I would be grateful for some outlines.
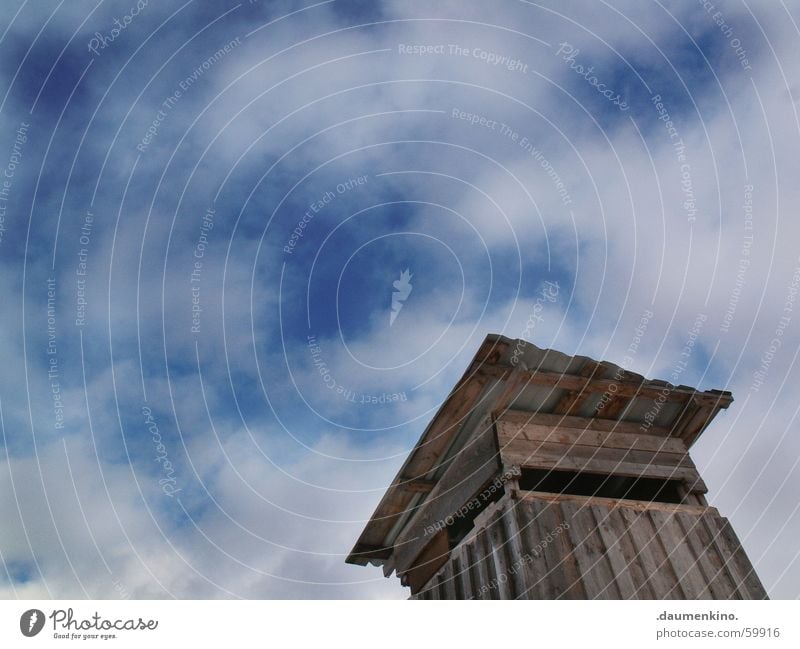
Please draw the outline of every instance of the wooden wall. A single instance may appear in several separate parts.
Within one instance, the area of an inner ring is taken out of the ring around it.
[[[586,427],[596,420],[581,420],[586,423],[579,427],[570,427],[569,422],[554,424],[539,423],[535,417],[509,413],[495,421],[502,460],[505,465],[549,470],[554,469],[589,472],[598,474],[682,480],[690,492],[705,493],[707,489],[690,457],[685,443],[680,439],[643,433],[636,424],[619,424],[611,430],[599,430]]]
[[[676,505],[527,492],[512,491],[478,517],[475,528],[451,553],[447,562],[412,599],[763,599],[767,596],[729,523],[712,507]]]

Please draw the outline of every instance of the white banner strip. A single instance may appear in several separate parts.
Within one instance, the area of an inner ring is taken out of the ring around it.
[[[174,648],[194,645],[234,647],[339,646],[374,649],[422,647],[439,640],[471,647],[546,646],[549,641],[570,646],[584,642],[592,645],[637,648],[681,645],[800,647],[797,621],[800,616],[800,603],[792,601],[753,602],[683,601],[631,602],[607,601],[552,602],[512,602],[243,601],[126,601],[0,601],[0,647],[91,646]]]

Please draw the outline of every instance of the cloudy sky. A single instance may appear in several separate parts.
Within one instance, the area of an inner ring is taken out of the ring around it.
[[[501,333],[573,354],[621,362],[637,335],[642,339],[628,369],[705,389],[730,389],[736,398],[693,449],[714,505],[731,520],[772,598],[800,596],[800,425],[797,420],[800,263],[800,116],[800,6],[794,1],[525,0],[163,2],[5,0],[0,9],[0,597],[403,598],[408,593],[379,570],[346,565],[343,560],[403,459],[488,332]],[[530,324],[544,282],[558,283],[558,297]],[[679,364],[687,341],[697,338],[685,370]]]

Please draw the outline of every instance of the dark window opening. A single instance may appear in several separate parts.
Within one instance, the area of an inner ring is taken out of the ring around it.
[[[681,481],[655,478],[615,476],[572,471],[532,469],[523,469],[519,482],[520,488],[525,490],[574,495],[680,504],[683,499],[681,493]]]

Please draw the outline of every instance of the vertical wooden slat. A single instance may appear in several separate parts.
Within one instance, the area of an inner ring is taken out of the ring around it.
[[[725,551],[725,544],[721,542],[719,538],[720,532],[717,522],[718,516],[702,516],[701,520],[707,536],[708,544],[721,563],[720,573],[725,579],[728,585],[728,599],[746,599],[746,595],[743,591],[741,580],[733,563],[731,553]]]
[[[467,551],[468,543],[462,543],[454,549],[454,555],[458,560],[460,568],[459,580],[461,595],[461,599],[471,599],[474,590],[471,576],[469,555]]]
[[[570,540],[568,529],[569,523],[561,505],[556,506],[554,504],[552,510],[560,530],[555,541],[557,554],[560,558],[560,566],[564,573],[567,588],[564,599],[586,599],[587,597],[574,552],[574,548]]]
[[[503,507],[502,516],[502,523],[505,527],[505,534],[511,559],[510,578],[513,582],[512,586],[515,598],[527,599],[526,593],[525,566],[526,561],[524,556],[525,552],[523,548],[522,538],[517,521],[517,513],[518,501],[510,499]]]
[[[769,599],[764,588],[732,527],[727,519],[721,518],[717,520],[721,527],[721,535],[732,549],[733,555],[733,560],[737,567],[739,575],[743,575],[743,583],[747,593],[747,597],[751,599]]]
[[[562,519],[555,511],[560,509],[558,503],[546,503],[539,510],[536,520],[538,527],[539,544],[542,548],[538,550],[543,554],[547,568],[547,572],[544,578],[546,586],[547,597],[551,599],[565,599],[572,585],[565,572],[564,558],[560,550],[560,546],[556,544],[558,532],[556,531]]]
[[[590,512],[587,512],[585,506],[579,506],[573,503],[564,501],[561,506],[563,510],[572,514],[568,519],[570,523],[569,533],[574,546],[574,551],[581,573],[587,598],[593,599],[597,598],[601,599],[616,598],[620,597],[613,570],[606,556],[592,517]]]
[[[659,574],[656,582],[659,588],[659,598],[668,599],[690,599],[689,595],[685,592],[681,584],[681,578],[682,572],[675,566],[672,543],[663,537],[662,521],[659,516],[660,512],[650,509],[643,515],[642,520],[649,523],[653,537],[653,541],[651,545],[659,563]]]
[[[486,579],[484,583],[489,587],[485,598],[494,600],[499,599],[497,585],[497,574],[493,557],[490,539],[485,529],[481,529],[477,534],[476,545],[480,553],[480,563],[486,575]]]
[[[546,579],[547,569],[545,558],[542,552],[535,550],[538,543],[538,529],[536,521],[539,511],[544,503],[538,502],[518,502],[516,510],[518,527],[520,531],[524,563],[523,572],[526,584],[525,598],[539,600],[548,599]]]
[[[470,579],[472,586],[470,594],[470,599],[486,599],[486,596],[481,587],[486,583],[486,574],[481,565],[480,556],[475,544],[474,538],[465,548]]]
[[[636,587],[629,571],[627,562],[618,541],[618,537],[623,531],[618,529],[613,529],[609,521],[612,510],[591,505],[587,510],[593,518],[598,535],[604,547],[606,555],[614,573],[616,586],[622,599],[636,599]]]
[[[463,578],[464,573],[462,557],[463,545],[460,545],[451,551],[450,558],[450,562],[452,563],[453,581],[455,599],[460,600],[465,599],[464,595]]]
[[[488,536],[491,547],[491,558],[494,564],[497,577],[497,589],[499,599],[510,599],[514,597],[512,578],[509,572],[514,559],[509,559],[509,549],[505,532],[505,527],[501,518],[501,512],[497,511],[487,523]]]
[[[554,519],[552,503],[543,503],[537,509],[533,524],[535,531],[536,543],[531,547],[544,558],[542,564],[545,570],[540,576],[543,585],[544,597],[548,599],[557,599],[563,596],[568,586],[563,578],[558,554],[546,540],[548,533],[552,531]]]
[[[707,584],[694,559],[693,554],[686,541],[685,536],[673,514],[660,511],[652,511],[651,514],[659,527],[659,534],[665,545],[669,550],[669,560],[674,568],[678,579],[677,591],[678,587],[685,599],[699,599],[707,589]]]
[[[448,560],[448,561],[440,572],[440,578],[442,590],[441,599],[453,600],[456,599],[455,585],[454,580],[453,564],[452,560]]]
[[[630,561],[635,563],[640,569],[644,579],[639,585],[638,598],[646,598],[659,599],[662,595],[655,582],[660,568],[659,564],[656,560],[652,549],[653,537],[649,529],[649,523],[642,520],[643,514],[626,508],[619,508],[618,513],[624,523],[633,556]]]
[[[705,586],[699,597],[705,599],[728,599],[728,589],[721,574],[721,561],[714,561],[714,554],[703,539],[703,527],[700,517],[688,515],[683,513],[678,513],[675,518],[692,552],[697,567],[703,578]]]

